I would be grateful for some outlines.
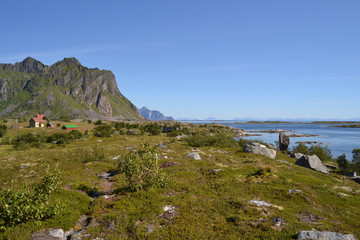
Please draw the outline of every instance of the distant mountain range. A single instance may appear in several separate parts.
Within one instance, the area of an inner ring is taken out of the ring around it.
[[[119,91],[114,75],[111,71],[103,70],[96,68],[90,69],[82,66],[78,60],[74,58],[65,58],[48,67],[41,62],[29,57],[22,61],[12,64],[0,64],[0,118],[28,118],[38,113],[45,114],[48,118],[55,119],[66,116],[72,119],[79,118],[113,120],[139,120],[143,118],[136,107]]]
[[[165,116],[160,112],[156,110],[150,110],[144,106],[140,109],[139,110],[140,114],[145,118],[149,120],[156,121],[173,120],[174,120],[174,118]]]

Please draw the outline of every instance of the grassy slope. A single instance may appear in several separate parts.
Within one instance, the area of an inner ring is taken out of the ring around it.
[[[28,239],[31,232],[45,228],[63,228],[67,230],[74,226],[79,216],[86,213],[97,219],[101,225],[88,229],[93,238],[99,236],[108,239],[130,238],[171,239],[290,239],[300,230],[326,230],[352,234],[360,238],[359,219],[360,185],[334,174],[326,175],[294,165],[295,160],[279,152],[276,159],[285,160],[288,164],[257,155],[242,152],[239,147],[222,149],[207,147],[198,148],[202,161],[190,160],[185,157],[192,149],[183,142],[167,136],[125,136],[115,135],[110,138],[102,138],[103,142],[96,142],[99,138],[91,136],[63,147],[47,145],[46,149],[31,149],[17,152],[7,145],[0,145],[0,187],[18,188],[25,183],[30,184],[39,180],[43,173],[43,165],[48,164],[53,167],[57,166],[63,173],[62,186],[70,186],[80,184],[101,189],[101,180],[96,176],[100,173],[116,168],[118,161],[111,160],[104,163],[82,163],[84,153],[95,146],[103,148],[109,157],[124,155],[128,152],[125,147],[139,147],[142,140],[156,144],[162,142],[167,144],[169,148],[160,149],[160,155],[166,155],[170,159],[161,159],[161,162],[175,161],[181,164],[165,169],[166,173],[172,178],[172,185],[167,188],[132,193],[127,191],[123,173],[113,177],[117,191],[116,201],[110,203],[99,197],[90,203],[88,196],[76,191],[62,189],[55,198],[63,204],[63,210],[57,217],[41,222],[31,222],[22,224],[2,234],[5,239]],[[159,217],[162,212],[162,208],[168,204],[176,206],[179,215],[170,222]],[[259,208],[247,202],[253,199],[263,200],[282,207],[283,211],[275,207]],[[8,135],[12,136],[21,132],[36,132],[61,131],[57,129],[24,129],[10,129]],[[323,218],[317,223],[302,223],[299,215],[313,214]],[[276,229],[272,220],[276,216],[286,220],[283,229]],[[289,189],[301,189],[304,194],[288,194]],[[82,123],[78,125],[83,131],[94,126]],[[146,233],[147,225],[153,225],[154,232]],[[107,229],[113,221],[116,225],[115,230]],[[258,171],[267,168],[272,171],[262,174]],[[26,163],[31,165],[27,168],[21,170],[20,166]],[[213,169],[223,169],[214,175]]]

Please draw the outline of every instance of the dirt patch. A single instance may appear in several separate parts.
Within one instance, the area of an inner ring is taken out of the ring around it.
[[[161,164],[160,163],[159,168],[167,168],[175,166],[175,165],[179,165],[179,163],[177,162],[166,162]]]

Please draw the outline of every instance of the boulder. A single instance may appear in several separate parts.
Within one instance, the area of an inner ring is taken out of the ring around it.
[[[352,235],[345,235],[338,233],[334,232],[320,231],[299,231],[297,239],[300,240],[310,240],[314,239],[319,240],[356,240],[356,238]]]
[[[188,158],[192,158],[196,160],[201,160],[201,159],[200,155],[196,152],[192,152],[187,155]]]
[[[281,151],[285,151],[287,150],[290,143],[290,141],[289,137],[282,132],[280,132],[279,135],[279,147]]]
[[[351,172],[346,175],[349,177],[357,177],[357,173],[355,172]]]
[[[302,153],[293,153],[289,156],[293,158],[299,159],[305,154]]]
[[[360,183],[360,176],[356,176],[354,177],[350,177],[350,179],[358,183]]]
[[[324,166],[319,158],[315,155],[303,155],[302,157],[297,160],[295,164],[298,165],[315,170],[323,173],[328,174],[329,173],[328,169]]]
[[[256,142],[251,142],[245,145],[244,144],[243,151],[245,152],[249,152],[266,156],[270,158],[275,159],[276,155],[276,150],[270,149],[268,148],[264,145],[260,144]]]

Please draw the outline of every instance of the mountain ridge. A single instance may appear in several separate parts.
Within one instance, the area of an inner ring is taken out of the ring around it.
[[[135,105],[130,102],[126,97],[122,95],[116,82],[114,74],[110,71],[96,68],[88,68],[84,66],[75,58],[66,58],[53,64],[48,66],[33,58],[28,57],[21,62],[13,64],[0,64],[0,117],[17,118],[29,117],[36,113],[42,113],[55,119],[65,116],[72,118],[83,118],[113,120],[141,120],[143,119]]]
[[[162,121],[166,120],[173,121],[174,119],[173,117],[167,116],[166,116],[160,112],[156,110],[150,110],[144,106],[140,109],[139,110],[140,114],[145,118],[149,120],[156,121]]]

